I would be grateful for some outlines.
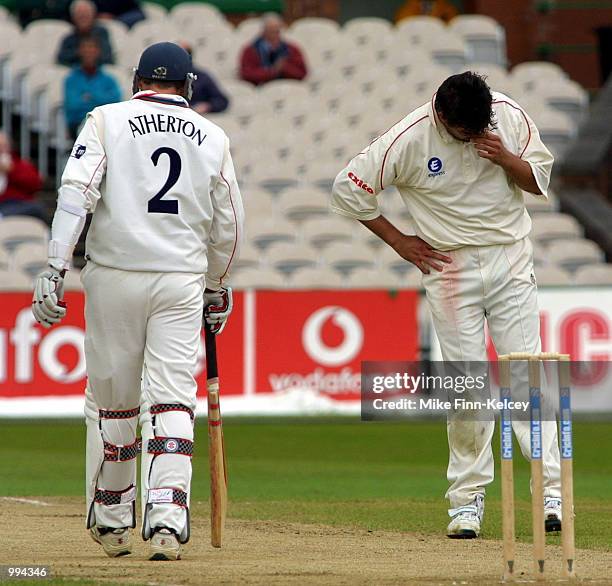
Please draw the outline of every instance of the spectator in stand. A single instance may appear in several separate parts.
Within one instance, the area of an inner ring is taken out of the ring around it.
[[[75,0],[70,6],[70,13],[71,19],[74,25],[74,31],[65,37],[62,42],[57,58],[57,63],[68,66],[78,66],[80,61],[79,54],[79,42],[84,37],[93,37],[97,39],[101,51],[100,64],[109,64],[113,63],[113,53],[110,42],[108,31],[96,22],[96,17],[97,13],[95,4],[90,0]]]
[[[0,216],[23,215],[36,217],[44,221],[45,215],[43,206],[34,199],[34,194],[42,188],[42,180],[35,166],[28,161],[20,159],[16,153],[12,151],[10,138],[5,133],[0,131]]]
[[[396,11],[396,23],[403,19],[415,16],[423,15],[435,17],[447,22],[458,15],[458,9],[448,0],[408,0]]]
[[[103,20],[108,19],[115,19],[121,21],[129,28],[138,22],[143,20],[147,17],[142,10],[137,0],[94,0],[98,13],[98,18]]]
[[[304,59],[300,50],[297,46],[282,39],[281,32],[284,26],[282,19],[276,13],[270,13],[263,16],[263,27],[262,34],[254,42],[243,49],[241,57],[241,77],[245,80],[258,85],[277,79],[294,79],[301,80],[306,76],[307,70]]]
[[[101,51],[96,37],[85,37],[80,40],[79,48],[80,66],[73,69],[64,82],[64,110],[69,131],[72,138],[76,138],[80,124],[92,109],[105,104],[121,101],[121,90],[115,78],[103,71],[99,64]]]
[[[228,99],[211,76],[203,70],[192,65],[192,71],[197,77],[192,86],[193,91],[190,105],[193,110],[202,115],[209,113],[222,112],[226,110],[229,103]],[[192,46],[188,43],[183,41],[178,44],[193,57],[193,51]]]

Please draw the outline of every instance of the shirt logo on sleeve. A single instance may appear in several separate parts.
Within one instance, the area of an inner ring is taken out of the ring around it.
[[[86,146],[78,144],[76,144],[73,149],[71,156],[77,159],[79,159],[85,154],[86,150]]]
[[[364,190],[370,194],[373,194],[374,192],[373,188],[363,181],[352,172],[349,172],[348,175],[349,179],[350,179],[360,188]]]
[[[445,172],[443,169],[443,164],[440,158],[436,157],[433,157],[428,160],[427,166],[430,172],[427,177],[433,177],[445,174]]]

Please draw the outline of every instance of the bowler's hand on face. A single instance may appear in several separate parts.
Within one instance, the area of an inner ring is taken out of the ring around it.
[[[481,135],[476,137],[472,137],[471,140],[475,147],[479,156],[483,158],[487,159],[496,164],[502,164],[509,153],[503,144],[501,138],[497,135],[487,130]]]

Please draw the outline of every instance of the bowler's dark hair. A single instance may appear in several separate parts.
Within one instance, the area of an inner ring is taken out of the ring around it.
[[[486,82],[484,77],[473,72],[469,71],[459,74],[453,75],[446,79],[438,89],[435,99],[435,106],[436,110],[450,126],[454,126],[463,129],[471,134],[481,134],[488,128],[495,126],[492,105],[492,97],[490,89]]]

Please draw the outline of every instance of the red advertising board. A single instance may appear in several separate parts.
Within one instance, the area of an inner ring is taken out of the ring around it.
[[[36,323],[30,310],[31,293],[0,293],[0,303],[3,309],[0,315],[0,397],[20,397],[54,395],[81,395],[85,386],[85,359],[83,347],[85,333],[84,318],[84,295],[79,292],[68,292],[65,297],[68,307],[67,315],[59,325],[46,329]],[[243,319],[242,294],[236,291],[234,314],[219,341],[219,359],[227,394],[242,392],[243,336]],[[200,394],[205,393],[204,357],[201,352],[197,369]]]
[[[381,291],[269,292],[235,292],[233,314],[224,332],[219,338],[219,356],[224,395],[233,395],[280,392],[297,388],[318,392],[336,400],[358,399],[360,362],[364,360],[413,360],[417,357],[418,330],[416,314],[418,296],[416,292],[404,291],[393,294]],[[0,318],[0,398],[9,398],[57,395],[82,395],[85,386],[84,327],[84,298],[80,292],[67,293],[68,314],[61,323],[48,330],[37,325],[30,311],[31,293],[0,293],[0,303],[3,308]],[[201,353],[197,376],[201,395],[205,390],[203,352]]]
[[[258,392],[278,392],[293,388],[308,389],[339,400],[359,398],[360,384],[360,362],[364,360],[415,360],[418,355],[418,330],[416,318],[418,296],[416,291],[387,292],[383,291],[345,291],[295,292],[262,292],[257,294],[257,333],[256,388]]]

